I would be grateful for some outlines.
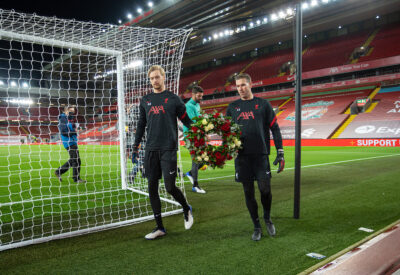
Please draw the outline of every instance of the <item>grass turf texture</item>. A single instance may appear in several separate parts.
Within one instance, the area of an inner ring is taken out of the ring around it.
[[[315,252],[328,256],[332,255],[365,237],[368,233],[356,230],[361,226],[378,230],[400,218],[400,169],[400,154],[398,148],[377,148],[303,147],[302,160],[301,219],[297,220],[292,219],[293,208],[294,148],[286,147],[286,171],[278,175],[273,171],[272,187],[273,199],[271,215],[277,229],[277,236],[273,238],[268,237],[264,226],[264,236],[259,243],[251,241],[252,225],[245,203],[241,184],[233,182],[233,163],[231,162],[223,169],[200,171],[200,179],[218,178],[200,181],[200,185],[207,190],[206,196],[190,192],[190,185],[186,185],[188,198],[194,209],[195,224],[189,232],[184,229],[182,215],[177,215],[165,218],[164,223],[167,229],[167,236],[159,240],[147,241],[142,237],[154,228],[153,221],[117,229],[0,252],[0,273],[107,273],[162,274],[168,273],[247,274],[259,272],[266,274],[296,274],[320,261],[307,257],[306,253]],[[182,149],[185,172],[190,166],[190,160],[186,149]],[[256,192],[259,205],[259,213],[262,214],[258,191]],[[332,163],[327,165],[311,166],[324,163]],[[355,159],[364,159],[356,161],[344,162]]]

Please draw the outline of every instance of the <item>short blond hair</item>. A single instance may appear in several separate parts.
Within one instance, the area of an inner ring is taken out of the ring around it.
[[[157,70],[161,73],[161,75],[165,77],[165,71],[161,66],[157,65],[153,65],[149,68],[148,73],[148,77],[150,77],[150,73],[154,71],[158,71]]]
[[[246,73],[241,73],[235,76],[235,80],[243,79],[247,79],[245,80],[249,83],[253,82],[252,81],[250,75]]]

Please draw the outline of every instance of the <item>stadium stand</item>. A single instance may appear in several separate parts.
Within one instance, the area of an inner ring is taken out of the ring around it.
[[[280,67],[285,63],[289,61],[293,61],[293,49],[286,49],[288,50],[277,51],[279,52],[272,53],[264,57],[260,57],[245,71],[252,76],[252,80],[255,81],[271,77],[275,77],[278,76]]]
[[[4,105],[0,107],[0,120],[8,121],[7,129],[10,129],[7,136],[14,136],[29,137],[28,141],[45,141],[58,134],[59,131],[57,125],[60,112],[58,107],[26,107],[19,106],[19,107]],[[76,118],[80,122],[84,122],[84,117],[80,115]]]
[[[398,46],[400,43],[400,28],[398,24],[395,24],[383,27],[377,34],[370,44],[370,48],[368,54],[359,58],[359,62],[363,62],[392,56],[400,55],[400,47]]]
[[[22,107],[4,106],[0,106],[0,118],[16,119],[42,121],[53,121],[58,119],[59,112],[59,108],[55,107]]]
[[[268,99],[269,102],[273,108],[277,108],[281,106],[283,103],[287,101],[288,97],[283,97],[285,98],[274,98]]]
[[[307,139],[325,139],[329,138],[338,126],[345,120],[348,115],[344,113],[345,111],[356,98],[362,96],[366,96],[374,89],[370,87],[368,88],[360,87],[349,91],[331,91],[314,94],[305,95],[302,99],[302,138]],[[295,101],[291,101],[285,105],[281,113],[278,117],[278,123],[281,129],[282,135],[284,139],[294,139],[295,113]]]
[[[202,106],[202,110],[206,112],[207,113],[211,113],[215,111],[217,111],[224,114],[226,113],[226,110],[229,104],[230,103],[222,103],[220,104],[210,104],[206,106]],[[284,103],[289,97],[285,97],[281,98],[274,98],[268,99],[272,107],[277,109],[280,105]]]
[[[0,136],[12,136],[21,135],[21,130],[20,127],[16,126],[11,126],[11,125],[9,126],[0,126]]]
[[[345,35],[338,37],[325,41],[312,44],[304,54],[303,57],[303,71],[311,71],[319,69],[333,67],[348,64],[351,55],[353,51],[356,47],[360,47],[368,37],[369,32],[363,31],[358,33]]]
[[[194,81],[202,80],[201,85],[204,89],[208,89],[222,87],[226,82],[229,76],[234,73],[238,73],[248,65],[251,65],[244,71],[251,75],[253,81],[276,77],[279,75],[282,65],[294,59],[292,48],[271,53],[255,59],[253,63],[251,59],[238,62],[213,69],[197,72],[183,76],[180,82],[180,90],[182,94],[185,91],[188,85]],[[354,49],[363,45],[372,31],[361,31],[361,32],[344,35],[320,42],[311,44],[305,51],[303,55],[303,72],[349,64],[352,53]],[[389,32],[395,34],[400,31],[400,28],[391,27]],[[395,40],[399,38],[391,38],[391,40]],[[384,40],[388,37],[384,35]],[[365,60],[360,59],[360,62]]]
[[[60,114],[59,108],[55,107],[44,107],[36,108],[38,107],[34,107],[28,109],[30,117],[33,120],[39,120],[48,119],[51,121],[53,121],[58,120],[59,112]]]
[[[239,73],[242,69],[246,68],[244,67],[252,61],[250,60],[244,60],[246,61],[241,61],[233,64],[225,65],[216,69],[210,74],[201,82],[201,86],[205,89],[223,87],[227,81],[230,75],[234,74],[235,73]]]
[[[339,138],[400,138],[400,86],[390,88],[385,88],[381,89],[374,99],[377,104],[373,104],[365,113],[358,114],[355,118],[341,134]]]
[[[203,110],[207,113],[211,113],[215,111],[219,112],[223,114],[227,113],[226,112],[227,106],[228,108],[228,103],[224,104],[217,105],[204,107]]]
[[[182,76],[180,80],[179,89],[181,94],[185,93],[189,85],[194,82],[197,81],[197,82],[201,80],[209,74],[213,70],[203,70],[203,71],[192,73],[194,74],[190,74]]]
[[[80,142],[104,142],[117,141],[118,139],[118,134],[117,121],[112,121],[114,122],[102,122],[86,124],[86,130],[85,130],[79,134],[79,138]]]

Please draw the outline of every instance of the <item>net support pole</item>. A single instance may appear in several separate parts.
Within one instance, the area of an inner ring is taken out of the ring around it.
[[[117,73],[117,81],[118,103],[118,122],[120,151],[121,185],[122,189],[125,190],[127,189],[126,176],[126,164],[125,166],[126,159],[125,154],[126,156],[125,135],[125,102],[124,91],[123,72],[123,68],[122,53],[116,57]]]
[[[302,94],[301,90],[302,84],[302,15],[301,2],[296,5],[296,17],[295,40],[295,59],[296,67],[295,90],[295,162],[294,185],[294,218],[299,220],[300,216],[300,192],[301,170],[301,98]]]

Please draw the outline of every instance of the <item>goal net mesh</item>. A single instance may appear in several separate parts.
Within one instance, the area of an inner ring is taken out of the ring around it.
[[[166,70],[166,88],[177,94],[183,53],[190,30],[182,29],[162,29],[100,24],[20,13],[0,9],[0,250],[72,236],[153,219],[147,192],[147,182],[142,176],[143,154],[136,163],[131,160],[131,150],[138,118],[138,104],[142,96],[152,91],[147,75],[147,71],[151,65],[160,65]],[[69,159],[68,151],[63,147],[58,127],[59,117],[65,106],[74,106],[77,110],[73,120],[78,133],[78,145],[81,162],[80,176],[87,183],[77,183],[72,180],[72,168],[62,176],[61,183],[55,175],[55,171]],[[162,201],[162,211],[164,215],[180,213],[182,208],[169,196],[162,181],[159,190]],[[177,186],[184,191],[182,173],[178,173]],[[177,166],[181,168],[180,154]],[[146,146],[143,140],[141,151]]]

